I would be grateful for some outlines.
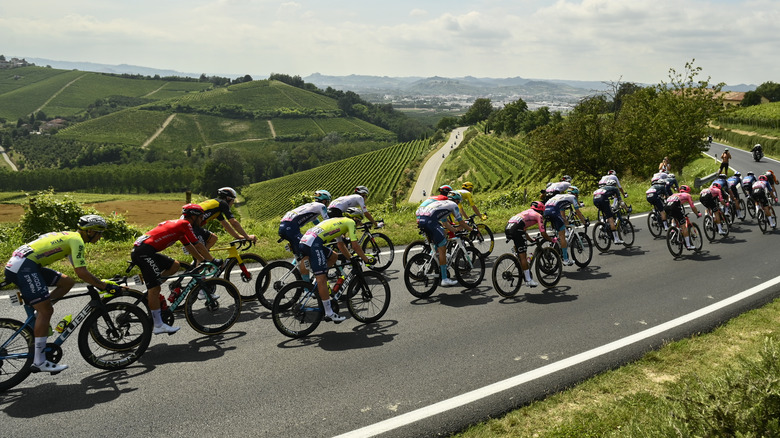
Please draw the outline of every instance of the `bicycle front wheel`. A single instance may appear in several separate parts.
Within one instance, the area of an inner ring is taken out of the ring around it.
[[[473,288],[478,286],[484,278],[485,270],[484,255],[473,246],[465,247],[465,251],[459,251],[455,259],[454,264],[455,276],[458,282],[463,286],[467,288]]]
[[[667,246],[669,250],[671,255],[675,258],[679,257],[682,254],[683,240],[680,229],[676,227],[670,227],[667,233]]]
[[[751,219],[756,217],[756,207],[755,202],[752,198],[748,198],[746,202],[747,212],[750,215]]]
[[[585,232],[578,231],[574,231],[569,242],[568,249],[570,255],[578,267],[587,267],[591,260],[593,253],[593,247],[592,242]]]
[[[394,258],[394,246],[389,237],[381,233],[373,233],[370,238],[368,238],[363,242],[362,247],[363,251],[368,255],[374,256],[376,263],[368,268],[376,271],[382,271],[388,268],[391,264]]]
[[[491,275],[493,287],[500,296],[508,298],[516,295],[520,288],[523,279],[523,275],[520,263],[514,255],[509,253],[505,253],[498,257],[493,267]]]
[[[16,320],[5,318],[0,318],[0,393],[1,393],[17,385],[26,379],[30,373],[30,368],[34,359],[34,335],[31,327],[24,327],[22,322]],[[9,341],[13,336],[13,340]]]
[[[625,219],[619,221],[618,229],[623,241],[623,245],[628,248],[632,246],[635,240],[635,233],[633,225],[629,220]]]
[[[612,242],[611,231],[609,227],[605,222],[599,222],[595,225],[592,236],[594,244],[599,251],[603,253],[609,251]]]
[[[273,301],[277,293],[286,285],[292,282],[302,280],[301,274],[295,265],[287,261],[281,260],[269,262],[258,275],[255,284],[256,297],[263,306],[269,310],[273,308]]]
[[[390,303],[390,287],[383,275],[376,272],[368,271],[362,273],[362,278],[354,278],[349,287],[348,294],[348,308],[351,315],[360,322],[365,323],[372,323],[378,321],[386,312]]]
[[[206,335],[212,335],[222,333],[230,328],[239,317],[241,308],[241,298],[235,286],[227,280],[219,278],[209,278],[199,282],[199,284],[190,291],[185,302],[185,315],[190,326],[199,333]]]
[[[703,226],[704,234],[708,241],[711,242],[715,239],[715,232],[716,234],[714,222],[711,216],[705,215],[703,222]]]
[[[556,250],[550,247],[543,247],[534,260],[536,277],[540,284],[549,288],[556,286],[560,280],[562,275],[563,267],[562,259],[560,253]]]
[[[417,298],[426,298],[433,294],[440,282],[440,278],[439,265],[433,260],[429,254],[422,253],[413,256],[404,268],[404,281],[408,291]]]
[[[256,289],[255,285],[260,272],[267,263],[261,256],[251,253],[243,253],[241,256],[242,263],[238,263],[238,259],[230,259],[224,270],[224,279],[232,283],[237,289],[242,301],[249,301],[257,299]]]
[[[272,318],[275,326],[283,335],[293,338],[300,338],[306,336],[315,330],[320,323],[324,315],[324,309],[315,286],[311,283],[303,281],[297,281],[286,285],[279,291],[274,300],[272,308]]]
[[[123,368],[137,361],[146,350],[151,340],[152,332],[152,323],[145,311],[140,307],[123,302],[113,302],[105,304],[105,312],[96,309],[84,322],[78,336],[78,344],[80,353],[87,363],[99,369],[112,370]]]
[[[648,229],[654,238],[660,237],[663,231],[663,225],[661,219],[660,214],[656,212],[650,212],[647,217],[647,221]]]
[[[768,227],[768,223],[763,208],[759,208],[756,214],[756,218],[760,229],[762,233],[766,233]]]
[[[475,226],[473,231],[469,237],[471,242],[476,249],[486,258],[491,254],[494,248],[494,236],[492,230],[485,224],[480,223]]]
[[[402,259],[403,266],[406,266],[409,260],[415,255],[421,253],[430,253],[430,245],[426,241],[422,240],[418,240],[409,244],[405,249],[403,254]]]
[[[688,226],[689,235],[691,243],[694,247],[694,252],[698,253],[702,251],[703,246],[703,242],[701,230],[697,223],[691,223],[689,227]]]

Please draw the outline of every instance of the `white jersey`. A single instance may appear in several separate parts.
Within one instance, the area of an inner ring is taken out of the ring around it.
[[[335,208],[340,210],[343,212],[349,208],[356,207],[360,207],[363,213],[366,213],[367,211],[364,198],[359,194],[354,194],[337,198],[329,204],[329,208]]]
[[[616,175],[605,175],[600,179],[599,184],[600,185],[606,185],[608,180],[613,180],[616,182],[616,186],[620,189],[622,189],[622,187],[618,178]]]

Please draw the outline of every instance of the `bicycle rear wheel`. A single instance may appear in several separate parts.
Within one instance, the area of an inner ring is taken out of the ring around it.
[[[224,279],[232,283],[237,289],[242,301],[249,301],[257,299],[256,288],[256,284],[258,276],[261,271],[267,264],[265,260],[259,255],[251,253],[241,253],[242,263],[239,264],[237,259],[230,259],[224,270]]]
[[[350,284],[348,294],[348,308],[351,315],[360,322],[365,323],[372,323],[378,321],[386,312],[390,303],[390,287],[383,275],[376,272],[368,271],[362,272],[362,281],[359,277],[354,278]]]
[[[659,212],[651,211],[647,217],[647,221],[648,229],[651,234],[654,238],[660,237],[663,231],[663,226]]]
[[[704,234],[708,241],[711,242],[715,239],[716,232],[714,222],[712,216],[706,215],[703,222],[703,228]]]
[[[17,385],[26,379],[30,373],[30,368],[34,359],[34,335],[32,330],[29,326],[22,329],[23,323],[16,320],[0,317],[0,393],[5,391]],[[6,345],[3,345],[14,336],[15,336],[11,342]]]
[[[389,237],[382,233],[372,233],[372,237],[368,238],[363,242],[362,247],[363,251],[368,255],[372,255],[376,259],[376,263],[368,268],[377,271],[382,271],[388,268],[391,264],[394,258],[394,246]]]
[[[556,286],[561,279],[563,267],[562,259],[560,253],[556,250],[550,247],[543,247],[539,252],[537,256],[534,260],[536,277],[540,284],[548,288]]]
[[[612,242],[611,231],[606,223],[602,222],[598,222],[595,226],[592,234],[593,242],[597,249],[601,252],[607,252],[610,248]]]
[[[275,326],[283,335],[293,338],[300,338],[306,336],[315,330],[322,320],[324,313],[323,305],[317,293],[316,287],[311,283],[303,281],[298,281],[286,285],[276,295],[272,308],[272,318]]]
[[[465,252],[459,251],[455,259],[454,264],[455,276],[458,282],[463,286],[467,288],[473,288],[478,286],[483,279],[486,270],[484,260],[485,256],[473,246],[465,247]]]
[[[763,208],[761,208],[757,211],[756,216],[756,218],[760,229],[762,233],[766,233],[768,227],[768,223]]]
[[[689,227],[689,235],[691,243],[694,247],[694,252],[701,252],[703,245],[702,233],[700,227],[695,223],[691,223]]]
[[[221,333],[229,329],[239,317],[241,308],[241,299],[235,286],[227,280],[219,278],[209,278],[199,282],[189,293],[185,302],[185,314],[188,322],[193,329],[205,335],[212,335]],[[201,291],[205,299],[201,299]]]
[[[469,238],[474,247],[486,258],[491,254],[494,248],[494,236],[492,230],[485,224],[479,223],[474,227],[474,231],[470,233]]]
[[[675,258],[679,257],[682,253],[683,243],[683,238],[681,234],[680,229],[675,226],[670,227],[667,233],[667,246],[669,250],[671,255]]]
[[[152,334],[152,323],[145,311],[137,306],[122,302],[106,303],[105,313],[97,309],[85,320],[78,336],[78,344],[80,353],[87,363],[99,369],[110,370],[119,369],[127,366],[138,360],[146,350],[150,342]]]
[[[517,294],[522,283],[523,275],[520,263],[514,255],[510,253],[505,253],[498,257],[493,267],[491,276],[494,288],[500,296],[509,298]]]
[[[749,197],[746,202],[747,212],[750,215],[751,219],[756,217],[756,208],[755,201],[751,198]]]
[[[624,247],[631,247],[635,240],[635,233],[633,225],[628,219],[624,219],[619,222],[618,227],[619,233],[622,238]]]
[[[418,240],[409,244],[405,249],[403,254],[402,259],[403,266],[405,266],[412,257],[417,254],[422,253],[430,253],[430,245],[424,240]]]
[[[269,310],[273,308],[273,301],[277,293],[286,285],[295,281],[301,281],[302,279],[300,272],[292,263],[282,260],[277,260],[269,263],[264,267],[257,276],[257,280],[255,283],[255,289],[256,297],[263,306]]]
[[[404,268],[404,281],[408,291],[414,296],[418,298],[426,298],[433,294],[440,282],[440,278],[439,265],[432,260],[430,254],[423,254],[414,255]]]
[[[582,267],[586,267],[591,261],[593,253],[593,247],[592,242],[585,232],[575,231],[571,237],[568,247],[569,253],[577,266]]]

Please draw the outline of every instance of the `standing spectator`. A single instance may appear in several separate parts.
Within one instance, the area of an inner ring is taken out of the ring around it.
[[[729,161],[731,158],[731,156],[728,148],[725,148],[723,153],[721,155],[721,162],[719,170],[719,173],[723,174],[727,174],[728,173]]]
[[[658,167],[659,172],[667,173],[670,171],[670,167],[668,159],[669,158],[665,156],[662,161],[659,165],[659,169]]]

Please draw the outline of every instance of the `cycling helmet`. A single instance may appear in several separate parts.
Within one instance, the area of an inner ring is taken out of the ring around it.
[[[572,181],[572,177],[568,175],[564,175],[561,179],[561,181],[567,182],[571,182]]]
[[[691,190],[689,186],[685,185],[681,185],[679,188],[679,192],[682,193],[690,193]]]
[[[91,231],[104,232],[107,228],[107,222],[102,216],[94,214],[88,214],[80,217],[78,221],[78,228],[82,230]]]
[[[607,173],[607,175],[616,175],[616,171],[614,170],[609,170]]]
[[[324,201],[328,203],[332,200],[332,197],[330,193],[326,190],[317,190],[314,195],[314,199],[317,201]]]
[[[451,186],[449,185],[442,185],[442,186],[438,188],[438,190],[441,195],[445,195],[445,196],[453,190]]]
[[[472,182],[467,181],[462,184],[462,188],[471,192],[472,191],[474,186]]]
[[[758,178],[759,181],[768,181],[768,179],[766,175],[760,175]]]
[[[726,174],[722,174],[722,173],[718,175],[718,178],[721,179],[726,179],[727,177],[727,175]]]
[[[741,173],[739,171],[735,171],[733,175],[734,176],[739,178],[740,176],[741,178]]]
[[[364,186],[360,185],[362,186],[357,186],[354,190],[355,193],[358,194],[368,196],[369,192],[368,188],[365,186]]]
[[[760,149],[761,145],[759,144],[757,144],[753,147],[759,147]]]
[[[774,172],[771,170],[769,170],[764,174],[768,177],[772,176],[773,178],[774,176]]]
[[[192,203],[188,204],[187,204],[182,207],[182,215],[188,216],[187,215],[199,216],[204,214],[204,210],[203,209],[200,205]]]
[[[713,187],[720,189],[722,188],[721,184],[719,182],[715,182],[710,186]]]
[[[724,148],[724,152],[728,152],[729,150],[729,148]]]
[[[458,192],[456,191],[452,191],[447,194],[447,198],[452,201],[459,203],[462,201],[462,195]]]
[[[531,209],[539,213],[543,213],[544,209],[545,209],[544,204],[538,201],[535,201],[531,203]]]
[[[343,212],[343,216],[354,220],[362,220],[364,216],[363,210],[357,207],[350,207],[345,211]]]
[[[673,179],[675,178],[675,175],[673,173],[669,173],[667,176],[668,178]]]
[[[219,197],[224,198],[231,198],[236,199],[237,197],[237,193],[233,188],[229,187],[223,187],[218,190],[218,193]]]
[[[606,181],[606,185],[611,186],[617,186],[617,181],[613,180],[615,179],[611,179]]]
[[[568,192],[575,195],[575,196],[579,194],[579,189],[575,186],[571,186],[568,188]]]
[[[750,171],[748,171],[746,175],[749,176],[754,176],[754,172]]]

